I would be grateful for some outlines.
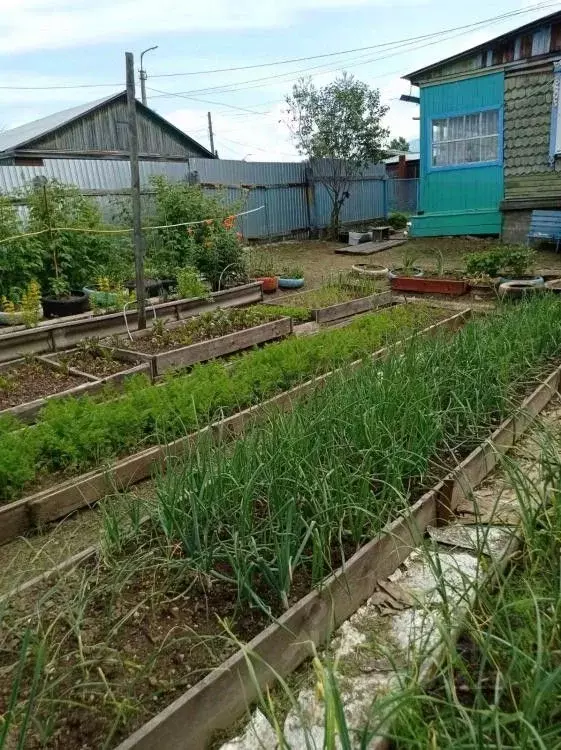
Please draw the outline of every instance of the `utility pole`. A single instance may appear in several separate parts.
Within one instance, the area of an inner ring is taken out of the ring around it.
[[[207,113],[208,117],[208,125],[210,145],[210,149],[213,155],[214,157],[215,155],[214,142],[214,135],[213,131],[212,122],[211,112],[210,111]]]
[[[144,54],[158,48],[158,44],[145,50],[141,52],[140,59],[140,69],[139,73],[140,75],[141,95],[141,99],[144,106],[147,106],[146,83],[147,78],[147,74],[143,67],[143,58]]]
[[[144,259],[144,250],[141,223],[140,188],[140,180],[138,156],[138,142],[137,117],[135,91],[134,58],[132,53],[126,51],[126,83],[128,115],[129,146],[131,181],[131,193],[133,228],[133,243],[135,259],[135,271],[138,318],[138,330],[146,329],[145,300]]]

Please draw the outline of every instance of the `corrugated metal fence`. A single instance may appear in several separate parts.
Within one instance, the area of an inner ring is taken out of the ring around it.
[[[140,163],[141,183],[144,199],[145,210],[149,212],[150,196],[150,177],[163,174],[173,181],[188,181],[201,184],[207,190],[225,189],[228,200],[235,201],[243,200],[245,210],[265,206],[262,210],[241,219],[239,229],[246,238],[269,238],[293,235],[327,227],[330,219],[331,204],[327,190],[314,178],[314,168],[304,162],[288,163],[263,163],[193,158],[186,162],[144,161]],[[116,200],[130,189],[129,162],[118,160],[70,159],[45,159],[44,167],[12,166],[0,166],[0,192],[15,196],[38,176],[44,176],[77,186],[86,194],[94,195],[99,202],[106,220],[113,221],[117,212]],[[400,189],[393,183],[416,181],[386,179],[385,165],[372,165],[358,178],[350,182],[349,196],[343,207],[342,219],[345,224],[360,223],[384,217],[392,210],[414,211],[411,187]],[[316,171],[325,169],[328,162],[323,162],[316,166]]]

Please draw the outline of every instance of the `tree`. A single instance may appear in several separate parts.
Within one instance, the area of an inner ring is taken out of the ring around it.
[[[410,148],[409,144],[404,137],[400,136],[401,137],[395,137],[389,142],[388,150],[393,151],[409,152]]]
[[[389,108],[381,104],[379,90],[370,88],[367,84],[357,80],[352,75],[344,74],[323,88],[317,88],[310,79],[301,79],[293,86],[292,95],[286,97],[288,124],[295,144],[300,154],[306,156],[314,166],[317,180],[324,185],[330,197],[332,204],[330,225],[333,236],[337,236],[339,230],[341,210],[350,193],[351,180],[360,175],[368,164],[379,161],[383,156],[383,145],[390,132],[382,126],[382,120]],[[326,163],[317,160],[331,160]]]

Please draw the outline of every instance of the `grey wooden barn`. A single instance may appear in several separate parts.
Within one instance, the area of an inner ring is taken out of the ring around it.
[[[128,128],[126,91],[66,110],[0,133],[0,165],[14,165],[43,166],[45,159],[128,159]],[[154,111],[136,100],[139,143],[139,156],[141,160],[186,161],[191,157],[215,158],[211,152]]]

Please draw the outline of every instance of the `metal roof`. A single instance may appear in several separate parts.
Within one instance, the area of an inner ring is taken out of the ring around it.
[[[402,154],[395,155],[384,160],[384,164],[395,164],[399,163],[401,156],[405,156],[406,162],[420,160],[420,152],[406,152]]]
[[[29,143],[47,135],[94,110],[122,97],[126,97],[126,91],[121,91],[104,98],[54,113],[45,117],[6,131],[0,134],[0,153],[9,152],[22,147]],[[174,132],[209,158],[215,158],[214,154],[152,109],[144,105],[136,99],[136,105],[168,129]]]
[[[18,127],[0,133],[0,152],[14,149],[40,137],[44,136],[56,129],[84,115],[98,107],[106,104],[122,95],[122,92],[110,96],[60,111]]]
[[[403,76],[401,78],[413,82],[426,73],[445,64],[449,64],[476,53],[507,40],[513,36],[534,30],[557,19],[561,20],[561,12],[557,11],[504,33],[481,44],[475,46],[465,51],[438,61],[430,65]]]

